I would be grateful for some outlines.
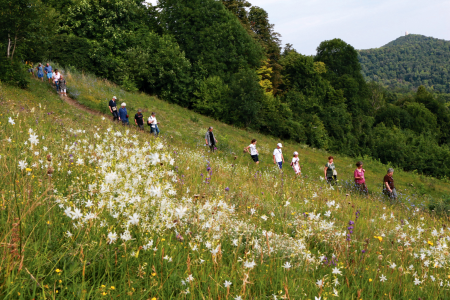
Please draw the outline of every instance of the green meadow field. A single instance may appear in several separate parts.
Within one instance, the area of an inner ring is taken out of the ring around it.
[[[350,158],[233,127],[148,95],[126,92],[110,82],[71,70],[65,70],[70,97],[91,110],[106,114],[94,114],[67,103],[47,84],[32,79],[27,91],[1,84],[0,101],[3,108],[0,114],[0,199],[0,244],[3,258],[0,262],[0,295],[2,299],[339,299],[449,299],[449,228],[445,212],[437,213],[428,209],[430,201],[438,202],[449,194],[450,183],[397,169],[393,175],[401,200],[393,206],[381,194],[381,183],[388,166],[367,158]],[[135,126],[125,127],[111,121],[107,103],[115,95],[120,103],[126,101],[130,119],[140,107],[146,119],[154,110],[160,123],[161,138],[154,138],[149,133],[137,131]],[[298,151],[303,177],[296,177],[287,162],[280,173],[274,165],[271,154],[277,142],[282,142],[286,162],[291,160],[293,151]],[[370,195],[361,195],[351,189],[352,176],[357,160],[363,160]],[[332,188],[320,179],[329,154],[334,156],[340,182]],[[218,141],[218,152],[210,153],[204,145],[204,136],[209,126],[213,126]],[[262,162],[257,167],[243,150],[253,138],[258,140],[257,146]]]

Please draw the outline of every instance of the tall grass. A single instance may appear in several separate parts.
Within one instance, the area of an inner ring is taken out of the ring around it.
[[[4,109],[0,117],[1,192],[0,229],[2,260],[0,264],[0,294],[3,299],[95,299],[99,298],[154,299],[329,299],[337,297],[344,299],[442,299],[448,298],[448,228],[445,220],[408,204],[407,196],[416,206],[423,200],[408,193],[401,205],[391,207],[377,192],[366,196],[350,192],[343,183],[332,188],[319,179],[325,152],[285,142],[285,154],[297,149],[300,153],[305,177],[297,178],[288,165],[280,173],[271,162],[271,149],[276,140],[227,126],[146,95],[124,93],[112,84],[105,85],[105,95],[101,90],[102,80],[71,72],[72,80],[67,82],[79,91],[79,101],[93,108],[103,109],[107,99],[115,95],[126,101],[130,111],[139,107],[157,111],[164,135],[159,139],[82,112],[62,102],[46,84],[32,81],[29,92],[1,86],[0,98]],[[227,143],[227,148],[212,155],[202,143],[204,132],[210,124],[215,127],[218,139]],[[257,138],[263,163],[257,167],[241,152],[253,135]],[[340,174],[353,169],[350,158],[337,157]],[[377,181],[385,167],[380,164],[380,171],[369,176],[369,187],[374,190],[379,186]],[[418,175],[396,172],[396,179],[405,176],[419,182]],[[446,185],[427,178],[436,184],[436,190],[446,190]],[[366,160],[366,169],[378,167],[377,163]],[[88,96],[101,100],[97,106]]]

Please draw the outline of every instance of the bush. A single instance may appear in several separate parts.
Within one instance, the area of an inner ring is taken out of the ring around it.
[[[23,89],[27,88],[29,84],[28,77],[29,76],[26,71],[27,66],[19,62],[10,60],[5,57],[0,58],[0,63],[2,66],[2,70],[0,73],[0,81]]]

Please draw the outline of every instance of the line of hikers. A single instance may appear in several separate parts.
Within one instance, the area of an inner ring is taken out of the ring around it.
[[[64,96],[67,96],[67,83],[64,76],[60,73],[58,69],[53,70],[52,66],[48,62],[44,68],[40,62],[37,67],[33,69],[33,63],[27,62],[28,67],[28,71],[33,77],[35,76],[42,81],[44,80],[44,77],[46,77],[49,83],[54,85],[57,93],[59,93]],[[34,74],[35,69],[37,74]]]
[[[394,170],[393,168],[389,168],[383,179],[383,193],[390,198],[392,202],[396,201],[398,196],[395,188],[393,176]],[[354,172],[355,187],[362,192],[367,194],[368,190],[365,179],[365,169],[363,169],[363,162],[359,160],[356,164],[356,168]],[[334,157],[329,155],[327,162],[324,167],[324,176],[328,184],[333,185],[337,183],[337,171],[334,162]],[[281,170],[285,161],[281,148],[282,148],[282,144],[278,143],[276,148],[273,152],[273,163]],[[259,154],[256,148],[257,139],[253,139],[250,145],[244,148],[244,152],[249,152],[253,161],[257,164],[259,164]],[[299,155],[297,151],[294,151],[290,165],[297,176],[301,175],[301,167],[299,163]]]
[[[121,121],[122,125],[129,125],[129,116],[126,107],[126,103],[122,103],[120,109],[117,110],[116,95],[109,102],[109,109],[113,117],[113,121]],[[390,167],[387,173],[384,177],[383,182],[383,193],[389,197],[392,201],[396,201],[397,197],[397,193],[394,184],[393,174],[394,170]],[[368,194],[368,189],[365,180],[365,171],[363,168],[363,162],[357,161],[354,173],[355,187],[362,192]],[[337,183],[337,172],[333,156],[329,156],[328,161],[324,167],[324,176],[328,184],[333,185]],[[282,151],[283,144],[278,143],[276,148],[273,152],[273,163],[281,170],[285,161]],[[205,135],[205,144],[209,147],[211,152],[215,152],[218,141],[214,135],[213,131],[213,127],[209,127]],[[253,139],[248,147],[244,147],[244,152],[250,154],[253,161],[259,165],[259,153],[256,147],[257,140]],[[159,121],[157,123],[155,111],[151,115],[146,122],[150,127],[150,133],[152,133],[157,137],[160,132],[158,127]],[[296,150],[290,163],[297,177],[301,175],[301,168],[299,160],[299,154]],[[139,109],[135,116],[135,124],[142,130],[144,130],[144,124],[142,110]]]
[[[111,113],[113,117],[113,121],[120,121],[124,125],[129,125],[129,116],[127,111],[125,102],[121,103],[121,107],[117,110],[117,104],[116,102],[117,98],[115,95],[109,102],[108,106]],[[147,120],[147,125],[150,126],[150,133],[157,137],[160,132],[158,125],[159,123],[156,118],[156,113],[152,112],[150,117]],[[135,123],[139,128],[140,130],[144,130],[144,117],[140,108],[135,115],[135,120],[134,118]]]

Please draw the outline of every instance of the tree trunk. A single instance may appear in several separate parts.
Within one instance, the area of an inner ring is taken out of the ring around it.
[[[17,36],[16,34],[14,41],[14,45],[13,50],[11,56],[11,60],[13,60],[14,53],[16,48],[17,40]]]
[[[11,43],[10,36],[8,33],[8,39],[7,54],[7,58],[11,57],[10,56],[10,51]]]

